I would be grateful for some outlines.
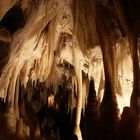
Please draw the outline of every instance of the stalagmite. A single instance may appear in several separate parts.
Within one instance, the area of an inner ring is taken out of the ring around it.
[[[17,137],[22,138],[23,138],[27,137],[24,132],[24,122],[22,118],[20,118],[17,123]]]
[[[94,139],[99,140],[99,131],[100,133],[99,128],[99,106],[98,102],[96,98],[96,93],[94,85],[94,81],[92,79],[90,82],[89,89],[88,100],[86,108],[85,117],[85,125],[84,136],[84,140],[90,140]]]
[[[120,122],[119,127],[119,139],[122,140],[126,139],[131,140],[137,140],[137,130],[136,132],[137,126],[135,125],[137,125],[135,121],[135,117],[132,111],[129,107],[124,107]]]

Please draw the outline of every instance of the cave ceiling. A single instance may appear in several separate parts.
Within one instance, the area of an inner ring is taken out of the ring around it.
[[[96,90],[100,97],[104,89],[104,69],[101,49],[96,29],[95,1],[93,0],[40,0],[1,0],[0,3],[0,73],[0,97],[6,100],[7,96],[9,101],[13,102],[14,100],[15,89],[17,80],[20,79],[20,80],[25,89],[30,80],[34,85],[38,81],[46,84],[46,88],[52,86],[55,92],[59,84],[63,83],[63,81],[70,81],[68,87],[72,89],[77,86],[80,79],[83,86],[83,97],[86,90],[84,87],[84,79],[89,79],[94,78]],[[119,81],[117,85],[117,91],[120,108],[125,105],[129,105],[129,99],[132,91],[133,77],[133,71],[127,35],[120,23],[112,1],[110,0],[99,0],[98,2],[103,10],[102,19],[110,37],[115,48],[118,67],[118,77]],[[121,2],[126,20],[131,30],[134,26],[136,28],[138,35],[140,30],[139,26],[140,20],[139,21],[140,13],[139,7],[140,3],[139,0],[125,0]]]

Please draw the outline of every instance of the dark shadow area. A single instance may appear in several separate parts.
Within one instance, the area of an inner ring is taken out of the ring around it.
[[[11,34],[15,33],[18,29],[23,27],[25,23],[24,15],[22,9],[18,6],[15,5],[15,6],[10,9],[5,15],[0,23],[0,26],[4,26],[5,27],[9,30]]]

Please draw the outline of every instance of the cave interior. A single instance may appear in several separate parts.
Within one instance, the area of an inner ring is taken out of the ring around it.
[[[92,140],[140,140],[140,0],[0,0],[0,140]]]

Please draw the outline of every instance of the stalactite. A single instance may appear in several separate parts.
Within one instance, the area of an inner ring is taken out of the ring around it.
[[[98,92],[98,96],[97,97],[99,102],[101,103],[103,97],[102,93],[103,95],[102,91],[104,90],[104,83],[103,72],[101,72],[100,82],[99,85]]]
[[[46,68],[45,69],[45,75],[46,73],[45,79],[46,79],[50,76],[52,76],[50,74],[53,67],[55,54],[56,53],[54,49],[56,41],[55,36],[56,23],[54,20],[53,23],[50,23],[49,30],[50,33],[48,34],[50,34],[48,39],[49,43],[48,48],[48,57],[47,55],[48,59],[48,64]]]
[[[16,65],[14,68],[14,72],[10,80],[9,88],[8,93],[8,101],[13,107],[14,105],[14,100],[15,102],[14,96],[15,98],[15,90],[17,77],[18,70]]]
[[[75,66],[75,70],[77,81],[77,101],[76,116],[76,122],[74,132],[77,136],[78,138],[78,140],[82,140],[82,136],[80,128],[81,113],[82,111],[82,99],[83,101],[82,96],[82,91],[83,93],[82,88],[82,77],[81,64],[79,60],[77,58],[76,53],[76,49],[78,46],[78,42],[77,44],[76,40],[74,40],[73,49],[73,57]]]
[[[75,107],[76,109],[76,101],[77,89],[77,85],[76,76],[74,75],[75,76],[71,76],[71,90],[69,91],[71,91],[69,95],[69,101],[68,99],[69,104],[68,108],[68,112],[72,113],[74,109]]]
[[[2,92],[4,96],[4,100],[6,103],[7,98],[8,94],[7,96],[8,92],[8,87],[10,82],[10,78],[12,75],[12,69],[10,69],[8,75],[7,74],[8,79],[6,79],[5,83],[5,87],[0,89],[4,92]]]
[[[132,93],[133,81],[132,59],[131,58],[129,46],[128,40],[127,38],[123,38],[119,43],[118,45],[119,49],[117,52],[118,70],[119,68],[118,74],[118,78],[119,82],[118,80],[117,95],[118,105],[120,112],[120,114],[123,110],[123,107],[126,106],[130,106],[130,97]]]
[[[85,108],[87,104],[88,94],[89,89],[88,91],[89,85],[89,80],[87,74],[84,79],[83,77],[82,88],[82,92],[83,90],[82,95],[82,103],[83,115],[85,115]]]
[[[14,109],[15,107],[16,117],[18,121],[19,119],[19,102],[18,104],[19,100],[19,77],[17,77],[16,83],[15,96]]]
[[[19,70],[23,67],[24,63],[30,59],[33,59],[30,61],[33,61],[40,58],[43,51],[43,47],[36,47],[38,48],[34,50],[35,46],[39,44],[35,41],[39,41],[35,39],[37,39],[41,32],[47,24],[48,24],[49,20],[53,19],[56,13],[57,9],[56,10],[57,4],[57,2],[53,3],[53,1],[45,2],[40,1],[39,6],[38,4],[36,10],[33,9],[36,7],[29,5],[33,8],[30,12],[28,16],[28,18],[25,25],[22,29],[17,31],[13,36],[13,40],[10,47],[11,47],[11,52],[9,62],[7,63],[5,71],[3,71],[1,76],[0,78],[0,82],[2,81],[6,81],[2,87],[2,84],[0,84],[0,89],[4,95],[0,95],[3,96],[4,96],[6,100],[7,89],[8,87],[8,82],[11,77],[10,74],[11,76],[12,71],[15,71],[12,69],[13,65],[13,60],[15,64],[16,62],[18,66],[18,71],[21,71]],[[24,84],[27,84],[27,77],[26,76],[24,77],[26,80]],[[26,53],[29,52],[33,52],[33,54],[31,53]],[[39,18],[34,18],[34,17],[38,17]],[[17,74],[18,76],[19,72],[18,72]],[[47,18],[44,17],[48,16],[47,17]],[[28,71],[29,73],[29,68]],[[47,15],[46,13],[47,11]]]
[[[43,71],[45,71],[46,63],[47,59],[46,61],[47,58],[46,58],[48,51],[48,45],[46,45],[44,39],[45,41],[46,36],[45,34],[43,38],[42,36],[43,40],[43,42],[39,45],[44,45],[44,49],[42,53],[41,59],[37,62],[40,64],[38,65],[38,69],[37,76],[38,74],[37,78],[38,77],[40,81],[41,82],[45,81],[44,76],[45,76],[45,72]]]
[[[125,65],[121,62],[128,57],[123,53],[121,59],[116,52],[117,50],[116,43],[111,35],[114,31],[109,21],[114,16],[111,12],[116,13],[123,29],[128,36],[133,64],[134,76],[134,87],[131,99],[131,108],[139,113],[140,71],[139,72],[138,47],[137,43],[138,35],[135,26],[133,31],[128,26],[124,16],[120,5],[118,5],[118,0],[113,0],[113,6],[111,1],[95,0],[45,0],[26,0],[10,1],[8,0],[4,10],[0,9],[0,21],[6,13],[16,3],[23,11],[25,18],[25,26],[15,32],[12,36],[12,41],[0,36],[0,40],[4,40],[10,44],[9,48],[10,51],[8,55],[7,63],[4,64],[3,70],[0,70],[0,97],[4,98],[4,102],[11,102],[14,106],[13,111],[14,125],[17,123],[17,128],[14,126],[14,130],[17,129],[18,136],[20,138],[30,137],[29,129],[31,129],[31,133],[38,139],[40,132],[36,118],[34,118],[35,114],[40,110],[41,106],[47,104],[45,100],[49,99],[48,106],[50,107],[54,106],[57,111],[61,110],[55,99],[58,93],[57,94],[58,85],[65,82],[65,88],[70,91],[65,94],[69,94],[68,111],[72,112],[76,108],[75,116],[76,115],[74,134],[78,136],[78,140],[82,140],[82,133],[80,129],[80,122],[82,124],[81,118],[82,108],[84,113],[86,103],[87,103],[87,92],[90,77],[94,77],[95,81],[95,89],[97,88],[99,93],[100,92],[104,91],[103,99],[100,106],[100,117],[101,139],[106,139],[111,136],[111,139],[115,139],[117,129],[118,117],[116,98],[117,91],[115,86],[119,87],[118,83],[118,74],[117,70],[121,67],[117,66],[116,59],[118,59],[118,65]],[[95,48],[99,49],[98,43],[99,45],[100,43],[103,57],[105,81],[105,91],[104,88],[104,76],[100,77],[102,69],[102,58],[100,58],[101,63],[100,64],[92,52],[96,52]],[[88,120],[87,129],[91,124],[93,128],[96,124],[95,119],[97,112],[92,112],[94,109],[88,103],[87,107],[92,113],[86,112],[92,120]],[[96,97],[94,90],[94,95],[89,95],[88,100],[92,102]],[[24,96],[28,96],[24,103],[20,105],[17,103],[23,100]],[[5,4],[5,0],[1,0],[0,7]],[[33,100],[35,94],[37,94],[37,99]],[[122,45],[121,49],[122,53],[124,49]],[[41,88],[45,88],[45,90],[41,92]],[[93,132],[94,137],[86,138],[88,139],[96,137]],[[22,88],[20,86],[19,82],[21,82]],[[49,89],[51,93],[46,92]],[[95,108],[97,101],[94,105],[92,104]],[[31,106],[27,104],[31,102]],[[114,12],[114,8],[117,10]],[[119,21],[115,21],[116,24]],[[45,87],[42,87],[43,83]],[[30,114],[31,111],[34,114]]]
[[[20,72],[20,79],[25,89],[26,89],[27,81],[28,83],[30,70],[32,66],[33,61],[32,63],[33,60],[31,58],[31,60],[26,62]]]

